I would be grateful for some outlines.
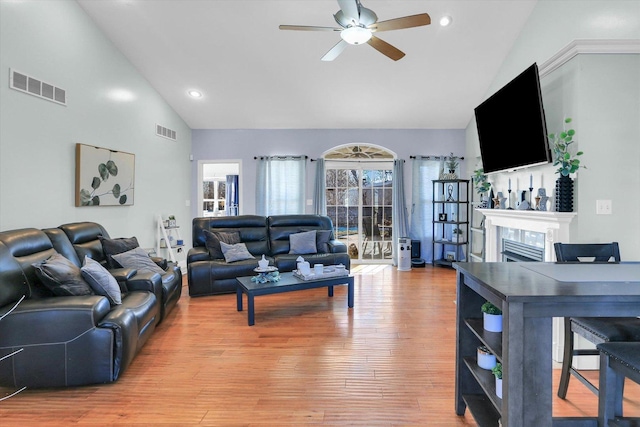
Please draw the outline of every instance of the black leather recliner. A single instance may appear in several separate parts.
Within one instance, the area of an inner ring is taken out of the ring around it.
[[[153,332],[160,316],[160,304],[148,280],[127,280],[121,304],[112,307],[106,297],[97,295],[56,297],[39,282],[32,264],[47,259],[57,251],[76,265],[80,264],[79,258],[62,232],[55,229],[45,231],[31,228],[0,232],[0,318],[5,317],[0,322],[0,357],[20,351],[0,363],[0,386],[19,388],[25,386],[29,388],[71,386],[113,382],[124,371]]]
[[[119,282],[142,281],[146,280],[151,282],[155,293],[161,305],[161,312],[158,320],[158,324],[171,311],[181,296],[182,288],[182,274],[179,266],[160,258],[154,258],[157,264],[166,271],[162,275],[150,273],[137,272],[133,277],[129,277],[131,269],[114,269],[110,271]],[[94,222],[77,222],[60,225],[58,228],[64,232],[81,262],[85,255],[101,263],[106,267],[106,258],[99,237],[111,238],[103,226]]]

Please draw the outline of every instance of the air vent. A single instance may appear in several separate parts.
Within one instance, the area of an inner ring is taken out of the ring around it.
[[[161,137],[176,141],[177,135],[176,131],[170,129],[165,127],[158,124],[156,124],[156,134]]]
[[[42,81],[38,79],[20,72],[10,69],[10,75],[9,84],[10,88],[35,96],[63,105],[66,105],[66,91],[51,84]]]

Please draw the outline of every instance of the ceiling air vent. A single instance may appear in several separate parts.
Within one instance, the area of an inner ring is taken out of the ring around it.
[[[10,69],[10,75],[9,84],[10,88],[35,96],[63,105],[66,105],[66,91],[62,89],[50,84],[12,69]]]
[[[176,131],[170,129],[165,127],[158,124],[156,124],[156,134],[161,137],[176,141],[177,135]]]

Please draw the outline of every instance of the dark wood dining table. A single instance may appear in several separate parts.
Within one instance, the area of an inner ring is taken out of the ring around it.
[[[612,264],[593,264],[491,262],[487,263],[453,263],[457,273],[456,374],[455,412],[462,416],[468,408],[479,425],[498,425],[498,419],[503,427],[596,426],[597,417],[573,418],[554,418],[552,404],[552,318],[581,316],[594,317],[624,317],[640,315],[640,262]],[[496,398],[492,373],[477,368],[475,360],[479,344],[488,346],[503,366],[502,398]],[[480,307],[487,300],[503,310],[503,333],[483,331]]]

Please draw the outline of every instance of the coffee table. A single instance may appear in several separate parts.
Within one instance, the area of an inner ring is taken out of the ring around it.
[[[346,284],[348,288],[348,307],[353,309],[354,303],[354,280],[353,276],[346,276],[316,279],[314,280],[304,280],[296,278],[291,272],[280,273],[281,279],[277,282],[256,283],[251,280],[251,276],[236,278],[237,282],[237,311],[243,311],[243,293],[247,295],[248,326],[252,326],[255,322],[254,313],[254,296],[265,295],[324,287],[328,287],[328,296],[333,298],[333,286]]]

